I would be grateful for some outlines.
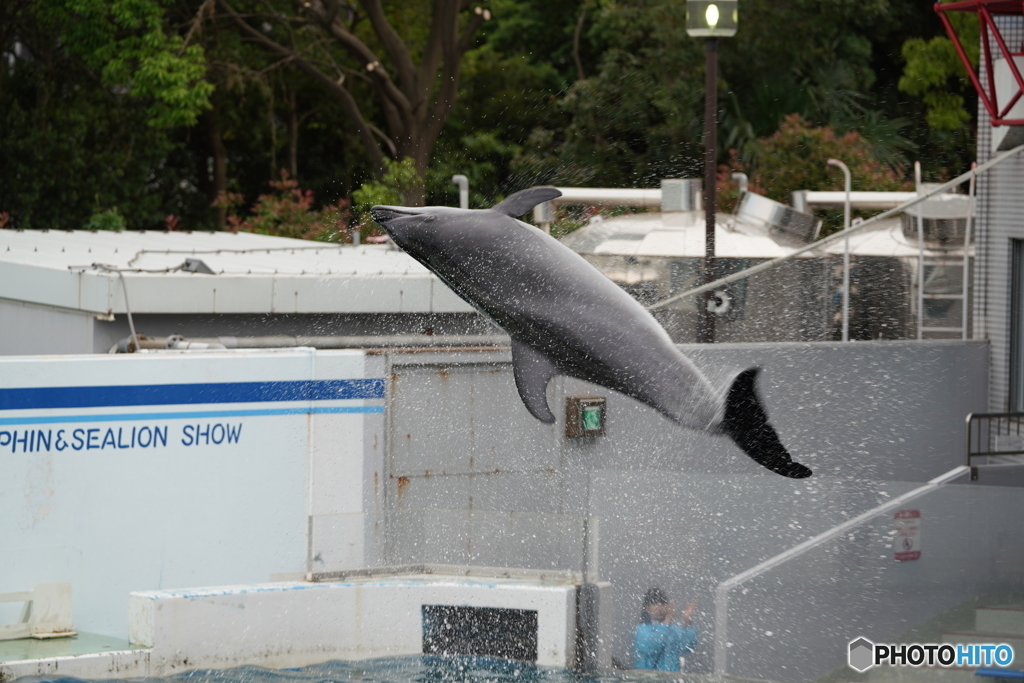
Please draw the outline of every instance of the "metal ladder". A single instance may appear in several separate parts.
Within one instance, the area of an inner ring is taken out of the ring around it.
[[[919,340],[924,339],[926,333],[958,333],[961,339],[967,339],[968,321],[970,246],[974,209],[974,199],[975,181],[972,176],[969,186],[969,205],[962,257],[939,255],[925,255],[922,222],[920,213],[914,214],[914,222],[917,226],[919,259],[918,263],[917,284],[918,327],[917,336]],[[929,319],[939,318],[949,320],[944,310],[933,316],[926,316],[926,301],[950,301],[951,308],[956,300],[961,302],[960,326],[936,325],[926,325]],[[958,267],[962,270],[958,290],[950,288],[950,278],[945,275],[950,267]],[[915,161],[915,182],[918,194],[922,194],[920,163]]]
[[[960,326],[929,325],[928,322],[936,319],[948,320],[947,307],[934,307],[930,311],[927,302],[932,301],[961,301],[962,311],[967,309],[967,270],[960,259],[940,256],[930,256],[921,254],[918,284],[919,296],[918,339],[924,339],[927,333],[958,333],[962,338],[966,339],[966,322],[962,317]],[[958,291],[950,291],[948,284],[951,278],[946,276],[947,268],[960,267],[964,270]]]

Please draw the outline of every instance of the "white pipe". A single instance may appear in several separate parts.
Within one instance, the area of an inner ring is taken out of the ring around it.
[[[963,476],[970,474],[970,467],[961,465],[929,481],[925,484],[848,520],[718,584],[715,591],[714,675],[725,675],[728,663],[727,633],[728,627],[728,595],[729,591],[762,574],[797,557],[829,540],[841,535],[871,519],[903,505]]]
[[[882,192],[860,191],[850,193],[849,200],[853,208],[866,209],[891,209],[915,197],[917,193],[909,192]],[[809,207],[826,208],[839,208],[844,206],[847,200],[845,192],[829,191],[802,191],[804,199]]]
[[[969,291],[969,271],[970,265],[969,252],[973,217],[975,209],[975,194],[976,180],[973,176],[969,181],[968,202],[968,214],[966,222],[963,258],[962,315],[962,339],[966,340],[968,336],[968,313]],[[976,167],[976,162],[972,162],[972,169]]]
[[[749,180],[747,174],[740,172],[736,172],[731,174],[731,178],[738,181],[739,189],[739,193],[743,194],[748,192]]]
[[[597,206],[627,206],[656,208],[661,206],[661,189],[556,187],[563,195],[551,201],[554,205],[583,204]],[[869,209],[891,209],[918,196],[913,192],[875,192],[862,191],[850,193],[849,200],[852,208]],[[808,206],[823,208],[839,208],[844,206],[847,200],[845,192],[821,191],[800,191]],[[732,178],[739,180],[744,191],[743,182],[738,176],[743,174],[732,174]]]
[[[917,336],[918,340],[923,339],[923,330],[924,314],[923,310],[924,298],[924,255],[923,224],[920,204],[918,204],[916,211],[917,234],[918,240],[918,286],[917,290],[918,298],[918,332]],[[915,178],[915,186],[918,196],[921,196],[921,169],[920,162],[916,161],[914,166]]]
[[[620,188],[598,188],[556,187],[563,195],[550,201],[555,205],[565,205],[580,204],[592,206],[626,206],[656,208],[661,208],[662,194],[660,188],[650,189]]]
[[[775,267],[780,264],[798,257],[807,252],[818,251],[840,239],[844,239],[849,235],[875,225],[879,222],[893,217],[917,205],[930,197],[946,191],[984,172],[1024,150],[1023,144],[998,155],[981,165],[952,180],[937,186],[923,195],[918,196],[898,206],[842,231],[781,256],[732,274],[714,281],[674,295],[647,307],[648,310],[656,310],[686,297],[694,296],[743,279]]]
[[[507,346],[510,342],[506,335],[439,334],[429,335],[422,334],[394,335],[308,336],[277,335],[248,337],[222,336],[211,338],[201,338],[182,339],[181,342],[220,344],[229,349],[236,348],[283,348],[292,347],[341,348],[423,347]]]
[[[838,167],[842,170],[844,177],[845,200],[844,207],[844,226],[843,281],[842,304],[842,342],[849,342],[849,297],[850,281],[849,277],[850,265],[849,234],[851,211],[851,203],[850,199],[852,182],[850,170],[846,164],[836,159],[828,159],[826,164]]]
[[[461,209],[469,209],[469,182],[467,176],[460,174],[456,174],[451,177],[452,182],[458,186],[459,190],[459,205]]]

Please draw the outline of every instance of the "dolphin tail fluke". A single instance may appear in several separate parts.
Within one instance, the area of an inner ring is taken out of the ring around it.
[[[727,394],[725,412],[721,428],[748,456],[766,468],[778,474],[791,478],[805,478],[811,476],[812,472],[809,468],[794,461],[780,441],[776,431],[770,424],[756,392],[756,379],[759,372],[759,368],[751,368],[740,373],[733,382]]]
[[[525,214],[539,204],[559,197],[563,194],[556,188],[552,186],[536,186],[511,195],[491,209],[515,218]]]
[[[551,377],[558,373],[552,362],[540,352],[525,344],[513,339],[512,344],[513,367],[514,377],[519,394],[528,411],[537,419],[547,424],[555,423],[556,419],[549,407],[546,395],[546,387]]]

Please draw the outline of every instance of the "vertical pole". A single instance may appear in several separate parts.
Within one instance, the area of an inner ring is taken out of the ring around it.
[[[918,249],[919,263],[918,261],[917,296],[918,311],[917,312],[918,323],[917,340],[923,339],[924,321],[924,313],[923,309],[924,299],[924,251],[923,228],[921,209],[921,203],[915,207],[916,215]],[[921,167],[919,161],[915,163],[915,188],[918,195],[922,194],[921,185]]]
[[[968,316],[970,259],[969,255],[973,218],[975,207],[975,199],[976,177],[972,175],[969,182],[968,216],[966,221],[963,260],[962,311],[962,339],[968,339]],[[978,165],[975,161],[971,166],[973,171]]]
[[[844,239],[843,268],[842,313],[842,342],[849,342],[850,263],[849,235],[847,234]],[[845,192],[844,211],[844,233],[849,231],[851,219],[851,174],[847,165],[841,161],[834,159],[828,159],[827,164],[840,168],[844,174],[844,188]]]
[[[704,189],[706,228],[705,239],[704,284],[712,283],[715,278],[716,185],[717,90],[717,37],[706,38],[706,84],[705,129],[705,170]],[[715,315],[709,308],[714,299],[714,291],[707,291],[704,296],[704,304],[702,308],[699,343],[713,343],[715,335]]]
[[[716,588],[714,600],[715,615],[713,675],[722,676],[726,675],[728,663],[728,587],[721,584]]]
[[[577,589],[577,617],[576,660],[577,670],[584,673],[595,673],[599,666],[599,587],[593,582],[597,580],[596,571],[596,562],[592,562],[592,548],[597,544],[593,536],[596,532],[590,516],[592,479],[592,471],[587,471],[586,497],[583,520],[583,542],[581,564],[581,584]]]

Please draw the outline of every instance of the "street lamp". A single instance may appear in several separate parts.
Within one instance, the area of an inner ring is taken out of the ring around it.
[[[704,283],[708,284],[715,279],[715,254],[716,198],[715,194],[717,117],[717,39],[736,35],[738,19],[738,0],[687,0],[687,22],[686,29],[689,36],[697,38],[705,38],[706,60],[705,153],[705,178],[704,182],[706,225],[704,271]],[[715,334],[714,326],[713,293],[709,291],[705,295],[699,341],[705,343],[713,343]]]

